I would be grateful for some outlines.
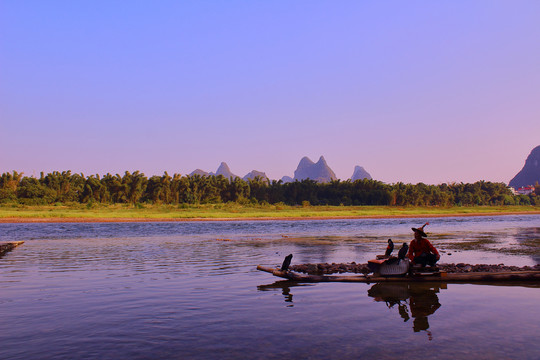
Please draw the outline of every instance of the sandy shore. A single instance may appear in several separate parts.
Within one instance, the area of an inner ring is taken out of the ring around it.
[[[535,215],[540,214],[540,211],[527,211],[523,212],[500,212],[476,213],[434,214],[394,215],[386,215],[344,216],[319,216],[297,217],[243,217],[221,218],[88,218],[66,217],[34,218],[18,217],[0,218],[0,223],[112,223],[116,222],[120,223],[133,222],[192,222],[211,221],[215,222],[222,221],[287,221],[310,220],[329,220],[352,219],[379,219],[402,218],[429,218],[452,217],[498,216],[513,215]]]

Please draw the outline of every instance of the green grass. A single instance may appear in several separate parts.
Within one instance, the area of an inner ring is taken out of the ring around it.
[[[114,220],[159,220],[220,219],[246,219],[269,218],[283,219],[292,218],[308,218],[359,217],[408,217],[466,215],[471,215],[517,213],[540,213],[540,206],[489,206],[467,207],[401,207],[379,206],[303,206],[269,205],[264,206],[231,204],[187,205],[180,206],[160,205],[143,205],[139,206],[119,205],[97,205],[89,206],[85,204],[59,204],[50,206],[0,205],[0,220],[7,221],[38,219],[56,219],[103,220],[107,219]]]

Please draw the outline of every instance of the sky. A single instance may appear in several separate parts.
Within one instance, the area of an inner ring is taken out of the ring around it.
[[[140,171],[149,176],[167,173],[189,174],[197,168],[214,173],[223,160],[240,177],[253,170],[264,171],[272,180],[291,175],[304,155],[316,162],[322,155],[340,180],[350,178],[356,165],[363,166],[374,179],[389,183],[509,182],[523,166],[530,151],[540,143],[540,1],[280,1],[110,1],[0,0],[0,173],[17,171],[29,176],[68,170],[86,175]]]

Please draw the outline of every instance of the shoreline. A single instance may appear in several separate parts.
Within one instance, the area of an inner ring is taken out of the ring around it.
[[[520,211],[516,212],[489,212],[469,213],[439,214],[411,214],[379,215],[334,216],[310,216],[256,217],[206,218],[107,218],[93,218],[71,217],[16,217],[0,218],[0,223],[100,223],[115,223],[158,222],[214,222],[237,221],[285,221],[328,220],[379,219],[419,218],[467,217],[472,217],[526,215],[539,215],[540,211]]]

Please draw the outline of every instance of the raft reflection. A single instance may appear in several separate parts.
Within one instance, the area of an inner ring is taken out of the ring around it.
[[[426,331],[429,340],[432,340],[432,334],[429,330],[429,324],[428,317],[441,307],[437,294],[442,289],[447,289],[446,284],[442,283],[376,283],[368,291],[368,296],[373,298],[378,302],[385,302],[388,308],[392,309],[397,306],[398,312],[404,322],[408,322],[412,316],[413,330],[415,332]],[[310,286],[316,286],[312,284],[304,284],[289,280],[281,280],[270,284],[257,286],[257,290],[262,291],[273,291],[280,290],[288,307],[293,307],[293,295],[291,292],[291,287]]]
[[[437,294],[442,289],[446,289],[446,284],[412,283],[377,283],[368,290],[368,296],[373,297],[376,301],[385,302],[388,308],[393,308],[397,305],[399,315],[405,322],[409,321],[412,315],[413,321],[413,332],[426,331],[429,339],[432,340],[432,333],[428,331],[429,327],[428,317],[441,307]]]
[[[447,289],[446,284],[442,283],[399,283],[375,283],[368,291],[368,296],[373,298],[377,302],[385,302],[388,308],[392,309],[397,306],[399,316],[406,322],[412,319],[412,327],[414,332],[426,331],[429,340],[433,339],[432,333],[428,330],[430,326],[429,324],[428,317],[433,314],[442,306],[437,295],[441,289]],[[287,307],[293,307],[293,295],[291,292],[291,287],[310,286],[317,286],[313,284],[298,283],[290,280],[281,280],[270,284],[257,286],[257,290],[262,291],[281,291]]]

